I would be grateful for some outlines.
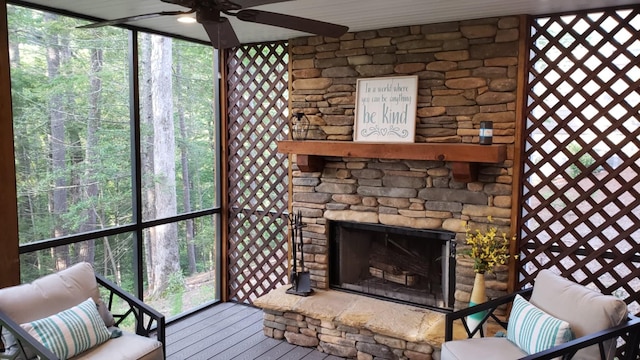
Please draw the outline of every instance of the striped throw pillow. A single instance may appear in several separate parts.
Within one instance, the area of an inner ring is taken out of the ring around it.
[[[46,318],[27,323],[21,325],[28,333],[50,350],[61,359],[68,359],[78,354],[106,341],[110,338],[110,334],[98,312],[96,304],[92,298],[88,298],[87,300],[73,307]]]
[[[548,349],[566,342],[574,338],[569,323],[551,316],[530,303],[521,296],[516,294],[513,305],[507,328],[507,338],[528,354],[534,354]]]

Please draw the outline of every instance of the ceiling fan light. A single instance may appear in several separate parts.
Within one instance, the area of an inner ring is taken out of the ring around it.
[[[177,17],[177,21],[183,23],[187,24],[191,24],[196,23],[196,19],[193,17],[189,15],[185,15]]]

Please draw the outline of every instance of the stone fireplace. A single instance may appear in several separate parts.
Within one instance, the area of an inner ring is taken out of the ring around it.
[[[496,184],[494,174],[500,171],[500,166],[485,165],[481,167],[478,180],[470,183],[460,183],[452,179],[450,164],[445,161],[423,161],[325,157],[322,171],[313,172],[293,171],[293,209],[302,213],[305,225],[304,231],[305,265],[310,272],[312,287],[320,289],[329,289],[331,284],[330,254],[336,244],[331,243],[331,224],[338,223],[363,224],[359,230],[354,224],[349,231],[353,234],[367,227],[385,226],[404,231],[443,233],[450,234],[458,251],[465,248],[464,240],[467,223],[473,228],[481,228],[487,224],[487,216],[491,216],[493,221],[500,229],[508,232],[510,209],[497,206],[510,198],[511,185]],[[456,280],[452,292],[453,303],[448,302],[444,309],[467,307],[474,277],[471,260],[457,254],[454,272]],[[499,267],[495,274],[489,275],[487,285],[490,297],[506,294],[507,267]]]
[[[331,288],[358,293],[383,299],[438,309],[453,309],[455,282],[455,233],[441,231],[410,229],[400,227],[337,221],[330,221],[329,226],[329,276]]]
[[[331,354],[350,358],[431,359],[440,346],[444,335],[443,312],[468,306],[474,275],[471,261],[463,256],[466,227],[485,229],[488,225],[488,216],[500,232],[511,233],[514,165],[516,126],[523,104],[516,99],[524,91],[519,81],[526,54],[519,54],[526,17],[504,17],[402,27],[349,33],[340,38],[306,37],[290,40],[290,112],[304,112],[311,122],[308,140],[277,144],[280,152],[291,154],[290,199],[293,211],[302,213],[305,226],[303,234],[305,264],[316,292],[308,298],[285,294],[282,287],[253,302],[265,310],[265,334],[300,345],[312,346]],[[385,226],[403,231],[431,232],[451,235],[450,240],[440,240],[428,250],[453,260],[444,265],[433,258],[425,266],[427,287],[437,288],[433,280],[440,277],[440,297],[434,296],[433,303],[403,304],[387,299],[386,290],[374,290],[376,297],[385,292],[383,300],[330,289],[337,284],[346,283],[349,291],[363,290],[364,275],[378,274],[378,278],[392,277],[394,281],[419,284],[420,269],[407,270],[385,260],[371,267],[371,255],[345,274],[335,274],[332,254],[345,244],[332,238],[333,226],[338,223],[353,224],[347,231],[356,242],[355,248],[343,249],[349,254],[376,246],[375,257],[384,252],[420,252],[394,234],[368,240],[360,237],[371,227]],[[415,144],[390,153],[390,144],[358,144],[353,142],[356,81],[360,78],[418,75],[418,90]],[[503,265],[486,278],[487,295],[492,298],[507,293],[508,269]],[[493,121],[493,146],[476,145],[481,121]],[[502,155],[489,160],[484,155],[494,150],[498,145]],[[353,272],[363,276],[352,279]],[[449,270],[448,280],[442,277]]]
[[[264,310],[264,332],[268,336],[302,346],[314,347],[323,352],[346,358],[435,359],[444,338],[444,312],[468,306],[474,275],[472,261],[460,255],[460,249],[464,249],[465,226],[481,227],[491,214],[494,223],[507,231],[510,213],[506,200],[510,198],[510,186],[494,183],[503,165],[482,165],[476,182],[464,183],[453,180],[451,164],[446,161],[377,159],[346,157],[324,157],[321,171],[301,171],[296,162],[292,173],[293,211],[303,213],[304,269],[309,271],[314,294],[307,297],[286,294],[286,285],[255,300],[254,304]],[[411,287],[397,283],[405,276],[405,281],[414,285],[423,284],[419,269],[407,270],[392,261],[383,260],[372,269],[362,270],[370,264],[372,247],[385,258],[395,258],[399,252],[419,253],[418,257],[427,259],[426,291],[417,296]],[[507,293],[508,269],[504,266],[487,276],[487,295],[493,298]],[[388,267],[394,281],[382,280],[383,284],[397,287],[390,293],[389,287],[377,288],[365,296],[358,293],[368,290],[362,281],[372,281],[371,277],[360,276],[382,271]],[[342,250],[346,258],[334,260],[348,265],[347,276],[336,275],[332,254]],[[333,235],[341,231],[351,244],[340,250],[345,242]],[[414,248],[408,237],[430,245]],[[367,252],[366,260],[355,260],[352,252],[363,253]],[[347,283],[347,291],[337,291],[331,288],[337,284]],[[431,302],[423,300],[433,293],[438,293]],[[429,241],[418,235],[432,236]],[[435,279],[440,278],[438,290]],[[369,232],[378,233],[369,238]],[[338,223],[343,230],[336,230]]]

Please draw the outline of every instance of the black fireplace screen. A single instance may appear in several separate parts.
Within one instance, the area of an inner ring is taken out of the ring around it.
[[[331,288],[361,293],[365,295],[439,309],[452,309],[454,304],[455,278],[455,232],[414,229],[373,224],[333,221],[329,224],[330,236],[330,250],[329,271]]]

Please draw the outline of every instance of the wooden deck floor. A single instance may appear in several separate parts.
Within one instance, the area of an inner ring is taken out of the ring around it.
[[[262,310],[241,304],[229,303],[223,303],[192,315],[180,321],[171,323],[166,330],[166,351],[168,360],[198,359],[241,360],[257,359],[310,360],[334,360],[342,358],[325,354],[313,349],[291,345],[285,341],[281,341],[270,338],[263,334]]]

